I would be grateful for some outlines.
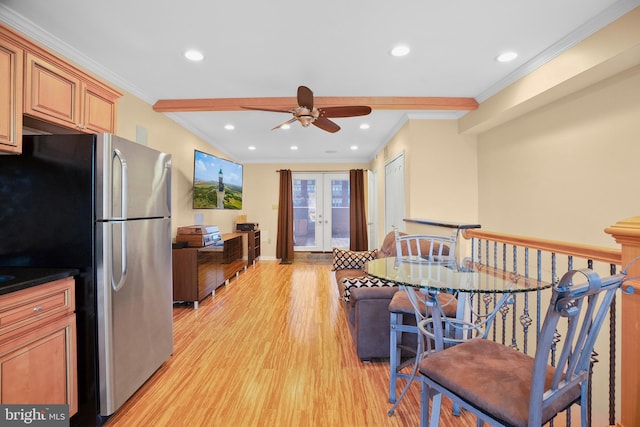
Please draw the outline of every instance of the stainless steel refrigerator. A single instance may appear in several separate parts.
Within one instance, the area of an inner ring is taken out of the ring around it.
[[[170,356],[173,350],[172,327],[171,216],[171,156],[109,134],[94,135],[64,135],[26,136],[23,140],[23,154],[18,156],[0,156],[0,202],[4,208],[0,216],[3,226],[0,232],[0,266],[73,267],[82,271],[76,279],[76,313],[78,321],[79,413],[71,419],[71,425],[99,425],[120,407]]]

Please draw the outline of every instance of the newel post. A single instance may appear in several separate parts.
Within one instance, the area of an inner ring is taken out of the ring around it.
[[[621,380],[621,425],[625,427],[640,426],[640,379],[640,280],[636,279],[630,283],[636,291],[632,294],[623,294],[622,300],[621,349],[621,369],[622,373]],[[611,234],[621,246],[621,252],[622,268],[626,267],[629,262],[640,255],[640,215],[620,221],[604,230]],[[631,266],[628,271],[628,277],[640,276],[640,260]]]

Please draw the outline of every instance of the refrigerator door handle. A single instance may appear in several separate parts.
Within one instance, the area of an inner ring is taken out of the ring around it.
[[[114,148],[113,152],[114,154],[113,159],[117,158],[121,165],[121,178],[120,182],[121,186],[120,190],[121,200],[121,214],[120,218],[126,219],[127,215],[127,205],[128,195],[127,193],[128,185],[127,162],[120,150]]]
[[[111,275],[112,279],[111,280],[112,289],[116,292],[121,289],[125,282],[128,270],[127,259],[127,223],[123,221],[121,229],[121,248],[120,252],[121,258],[121,272],[119,281],[115,284],[113,270]],[[121,186],[120,192],[121,196],[121,217],[124,219],[127,215],[127,190],[128,186],[127,163],[121,151],[117,149],[113,149],[113,159],[117,158],[121,165],[121,178],[120,182]]]
[[[125,282],[128,271],[127,256],[127,222],[121,222],[121,248],[120,252],[121,258],[121,272],[119,281],[116,284],[114,280],[113,262],[111,266],[111,284],[113,291],[118,292],[122,288]]]

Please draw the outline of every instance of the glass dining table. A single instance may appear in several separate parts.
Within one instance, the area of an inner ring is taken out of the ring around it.
[[[399,398],[390,412],[390,416],[415,377],[419,360],[430,353],[475,337],[486,338],[496,315],[505,304],[509,304],[516,293],[537,291],[551,287],[553,284],[497,269],[465,259],[459,260],[447,257],[440,259],[402,256],[376,259],[367,262],[365,269],[369,275],[397,284],[400,288],[407,291],[407,295],[414,308],[417,326],[424,335],[419,337],[414,366],[411,376]],[[455,318],[448,318],[442,315],[442,307],[437,297],[442,291],[456,296],[457,309]],[[474,312],[471,302],[475,294],[493,295],[495,299],[491,309],[485,313]],[[426,305],[428,311],[420,310],[421,303]],[[428,348],[423,348],[425,342]]]

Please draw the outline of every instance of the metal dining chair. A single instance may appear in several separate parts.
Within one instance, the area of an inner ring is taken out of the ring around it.
[[[395,293],[389,305],[390,319],[390,378],[389,401],[395,404],[389,412],[391,416],[408,387],[408,383],[396,401],[397,380],[400,378],[411,381],[415,375],[417,367],[416,355],[424,350],[419,338],[417,322],[412,319],[423,319],[429,316],[424,300],[417,301],[419,310],[418,314],[406,291],[402,289]],[[450,236],[422,234],[415,235],[401,234],[396,228],[395,232],[396,248],[396,257],[408,257],[409,260],[414,259],[418,262],[435,262],[456,264],[454,256],[456,240]],[[439,302],[445,316],[456,317],[457,303],[454,295],[443,293],[438,296]],[[414,371],[410,374],[401,371],[410,364],[414,364]],[[414,334],[417,339],[410,339],[405,333]],[[402,361],[403,353],[407,357]]]
[[[476,338],[431,354],[419,362],[421,389],[421,426],[438,426],[442,396],[450,398],[455,405],[459,405],[476,416],[480,425],[485,422],[493,426],[539,427],[575,403],[579,403],[582,426],[587,425],[587,395],[591,357],[596,339],[616,292],[626,277],[621,274],[602,279],[591,269],[569,271],[553,288],[550,304],[540,332],[534,357],[492,340]],[[426,333],[424,326],[428,320],[419,324],[420,331]],[[581,275],[587,282],[573,283]],[[549,358],[555,354],[554,364]],[[432,399],[431,414],[429,404]]]

